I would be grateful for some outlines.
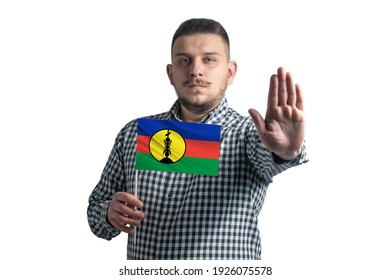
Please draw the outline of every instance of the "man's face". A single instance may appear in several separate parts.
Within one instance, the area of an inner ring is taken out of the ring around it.
[[[194,114],[205,115],[217,106],[224,96],[227,88],[233,81],[236,70],[236,63],[228,60],[228,51],[227,46],[220,36],[212,34],[196,34],[194,35],[184,36],[178,37],[172,47],[172,64],[167,65],[167,72],[171,83],[175,89],[182,107]]]

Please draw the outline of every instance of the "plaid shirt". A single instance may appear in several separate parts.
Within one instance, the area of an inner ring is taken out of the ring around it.
[[[219,169],[219,176],[215,177],[200,175],[162,172],[158,171],[138,171],[138,197],[144,204],[143,211],[145,216],[137,230],[135,243],[133,234],[128,236],[127,259],[261,259],[261,244],[257,218],[262,207],[268,186],[272,181],[273,176],[289,168],[307,161],[304,145],[301,155],[292,161],[282,161],[277,159],[259,140],[255,126],[250,117],[244,117],[228,106],[225,98],[219,106],[203,119],[202,123],[221,124],[221,139]],[[118,235],[120,231],[114,228],[106,218],[108,206],[115,192],[122,191],[134,193],[137,120],[133,120],[124,127],[118,135],[99,182],[89,197],[88,220],[91,230],[96,236],[109,240]],[[169,111],[149,118],[179,120],[179,104],[177,100]]]

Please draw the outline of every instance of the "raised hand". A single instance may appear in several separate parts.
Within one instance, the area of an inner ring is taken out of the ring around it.
[[[303,104],[302,93],[299,85],[294,83],[290,73],[285,71],[283,67],[279,67],[276,75],[272,75],[270,81],[267,110],[265,119],[254,109],[250,109],[249,112],[256,126],[259,137],[266,147],[280,157],[286,160],[291,160],[300,154],[302,145],[304,141],[304,136],[305,124],[303,110]]]

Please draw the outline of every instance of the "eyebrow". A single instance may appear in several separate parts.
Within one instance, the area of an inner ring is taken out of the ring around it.
[[[183,56],[192,56],[188,53],[183,52],[179,52],[175,54],[174,57]],[[205,55],[214,55],[221,56],[221,54],[217,52],[206,52],[202,54]]]

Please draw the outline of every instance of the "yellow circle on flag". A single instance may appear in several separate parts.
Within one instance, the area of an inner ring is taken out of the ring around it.
[[[150,152],[155,159],[160,162],[165,164],[169,164],[174,163],[180,160],[184,156],[186,148],[186,144],[184,139],[179,133],[174,130],[168,129],[164,129],[158,131],[150,137],[149,148]]]

